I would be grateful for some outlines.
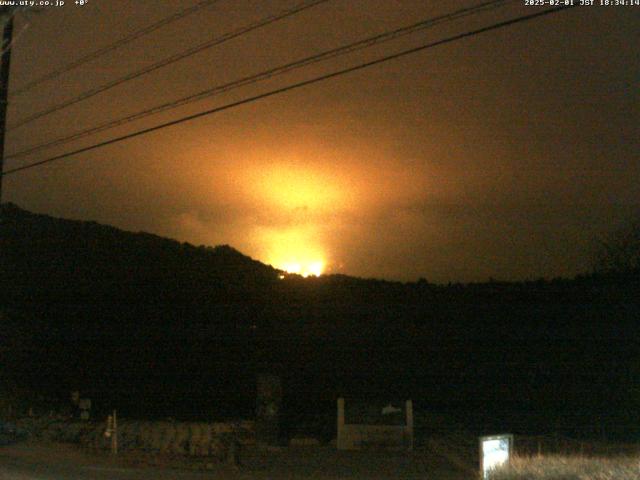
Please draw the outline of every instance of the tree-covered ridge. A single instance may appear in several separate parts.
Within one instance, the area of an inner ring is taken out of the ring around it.
[[[639,409],[636,383],[640,345],[640,279],[635,271],[604,272],[565,279],[435,285],[424,280],[406,283],[333,275],[305,278],[281,273],[228,247],[198,247],[143,233],[131,233],[90,222],[67,221],[30,213],[8,204],[4,206],[0,236],[2,336],[0,340],[0,373],[28,386],[64,393],[78,387],[131,414],[208,418],[226,408],[227,414],[252,413],[256,370],[267,364],[283,373],[291,409],[312,405],[333,410],[336,395],[392,391],[398,396],[410,396],[422,407],[486,413],[500,419],[505,408],[519,413],[511,417],[531,424],[531,428],[550,422],[572,421],[574,413],[588,419],[615,411],[615,425],[631,425],[624,416]]]
[[[2,230],[0,234],[3,280],[8,287],[9,300],[26,295],[33,300],[50,296],[60,301],[64,298],[76,301],[83,299],[145,302],[186,301],[201,299],[211,295],[236,295],[264,287],[277,279],[278,271],[246,256],[227,245],[213,247],[192,245],[142,232],[134,233],[91,222],[58,219],[45,215],[32,214],[8,203],[2,210]]]

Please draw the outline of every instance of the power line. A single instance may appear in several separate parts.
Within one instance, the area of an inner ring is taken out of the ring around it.
[[[243,27],[215,38],[155,63],[143,69],[124,76],[98,87],[86,91],[71,99],[36,113],[21,120],[10,126],[10,131],[45,116],[63,109],[120,85],[188,57],[268,25],[330,0],[311,0],[299,4],[294,7],[266,17]]]
[[[2,173],[3,176],[33,168],[105,146],[146,134],[155,131],[216,113],[259,100],[290,91],[349,73],[396,59],[421,51],[441,45],[477,35],[483,33],[555,13],[575,7],[576,5],[554,7],[544,11],[518,17],[436,41],[363,63],[304,81],[292,84],[254,96],[168,122],[108,140],[16,168],[10,169]]]
[[[15,97],[32,89],[36,86],[58,77],[86,63],[102,56],[124,45],[153,32],[167,25],[185,17],[213,4],[221,0],[203,0],[190,7],[180,11],[144,28],[134,32],[113,43],[79,58],[60,68],[52,71],[39,77],[13,92],[11,97]]]
[[[194,94],[169,102],[78,132],[25,149],[9,155],[6,159],[13,159],[21,157],[110,129],[165,111],[264,80],[307,66],[366,48],[426,29],[444,23],[493,9],[516,0],[493,0],[474,6],[461,9],[454,12],[427,19],[416,23],[332,49],[243,78],[224,84],[215,86]]]

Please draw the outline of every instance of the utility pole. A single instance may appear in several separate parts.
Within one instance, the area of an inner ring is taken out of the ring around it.
[[[2,201],[2,188],[4,160],[5,132],[6,128],[6,120],[10,66],[11,48],[13,29],[13,12],[11,7],[0,7],[0,18],[4,20],[2,47],[2,55],[0,69],[0,206]]]

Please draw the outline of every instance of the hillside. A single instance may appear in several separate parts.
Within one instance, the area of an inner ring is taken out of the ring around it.
[[[227,299],[263,289],[277,279],[277,270],[253,260],[228,246],[198,247],[146,233],[132,233],[96,223],[58,219],[25,211],[9,203],[2,210],[2,271],[7,281],[9,298],[14,300],[24,295],[31,300],[72,301],[120,301],[151,302],[191,301],[223,295]]]
[[[127,415],[203,418],[252,414],[257,369],[279,370],[285,380],[285,402],[290,412],[332,411],[337,394],[411,396],[421,409],[452,412],[472,427],[547,431],[556,428],[591,429],[595,417],[624,433],[639,406],[635,380],[640,372],[639,283],[637,276],[585,276],[570,280],[442,285],[365,280],[337,274],[305,279],[293,275],[280,280],[278,271],[249,258],[230,247],[197,247],[144,233],[131,233],[91,222],[70,221],[35,214],[5,204],[0,234],[2,338],[2,377],[50,396],[65,397],[73,387],[89,392],[104,409],[116,405]]]

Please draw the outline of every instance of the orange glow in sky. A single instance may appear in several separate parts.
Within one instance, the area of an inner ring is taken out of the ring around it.
[[[589,271],[594,241],[638,214],[640,137],[637,133],[637,43],[627,40],[637,34],[637,17],[622,9],[593,8],[555,15],[551,29],[546,19],[419,54],[246,103],[240,100],[422,44],[425,39],[411,36],[361,52],[267,81],[198,103],[185,105],[131,126],[132,131],[237,102],[236,106],[91,151],[48,166],[3,177],[3,199],[30,211],[111,225],[131,231],[145,231],[197,245],[229,245],[260,262],[305,275],[340,273],[362,277],[412,281],[423,277],[435,283],[562,277]],[[221,85],[384,32],[416,23],[416,19],[450,14],[467,2],[373,1],[329,2],[216,48],[209,49],[144,78],[43,117],[30,129],[18,129],[7,138],[7,156],[111,122]],[[186,18],[189,34],[183,46],[175,45],[174,35],[159,31],[118,54],[118,61],[104,60],[65,75],[64,85],[48,81],[8,106],[12,123],[66,102],[71,96],[140,68],[140,62],[156,61],[217,35],[276,14],[286,2],[221,2],[219,13]],[[84,9],[55,9],[37,19],[37,28],[25,30],[12,52],[10,89],[18,89],[54,68],[53,59],[77,59],[92,52],[95,45],[109,45],[125,32],[119,26],[119,2],[90,2]],[[136,28],[182,10],[181,2],[134,2]],[[527,13],[528,7],[514,5],[482,13],[477,26]],[[9,159],[9,169],[81,147],[67,142],[59,152]],[[430,32],[429,42],[466,30],[464,24],[451,24]],[[90,146],[125,133],[122,125],[113,131],[87,141]],[[550,72],[589,81],[545,83]],[[540,42],[561,42],[575,39],[553,55]],[[77,41],[92,24],[90,43]],[[19,13],[17,23],[28,23]]]
[[[302,166],[290,163],[278,163],[247,172],[251,189],[250,194],[272,214],[273,224],[258,228],[257,235],[264,251],[260,256],[265,262],[279,269],[304,276],[318,276],[325,272],[327,265],[327,251],[320,232],[322,228],[322,220],[328,213],[334,213],[344,205],[347,195],[337,180],[328,174],[308,165]]]
[[[268,204],[272,207],[278,207],[284,210],[305,209],[313,214],[329,208],[344,200],[344,194],[331,176],[318,171],[312,167],[300,166],[293,164],[281,163],[254,170],[248,173],[252,196],[257,196],[260,201]]]

